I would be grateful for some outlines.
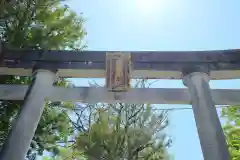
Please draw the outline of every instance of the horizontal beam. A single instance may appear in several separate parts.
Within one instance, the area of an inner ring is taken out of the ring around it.
[[[131,73],[131,78],[135,78],[136,79],[140,78],[153,79],[182,79],[183,75],[181,71],[169,71],[157,70],[153,70],[149,69],[151,70],[133,70]],[[60,77],[67,78],[90,78],[88,77],[95,78],[104,78],[105,76],[105,70],[103,69],[58,69],[57,75]],[[240,77],[240,69],[238,70],[227,70],[211,71],[210,74],[210,78],[213,80],[234,79],[239,79]],[[32,74],[32,69],[28,68],[16,68],[0,67],[0,75],[8,75],[27,76],[31,76]]]
[[[57,101],[67,101],[89,103],[99,103],[97,102],[113,103],[120,102],[132,104],[141,104],[145,103],[158,104],[190,104],[190,97],[189,93],[187,89],[180,89],[146,88],[134,88],[129,90],[129,92],[115,93],[107,91],[105,88],[85,87],[67,88],[59,87],[55,87],[52,93],[50,93],[46,100]],[[233,90],[229,89],[212,89],[212,95],[213,99],[216,105],[240,105],[240,90],[238,89]],[[23,100],[28,86],[26,85],[0,85],[0,100]]]
[[[11,49],[4,46],[3,49],[3,59],[17,60],[26,61],[40,61],[63,62],[88,62],[90,61],[94,63],[100,63],[105,61],[106,57],[106,52],[122,52],[131,53],[131,58],[134,63],[187,63],[191,62],[198,63],[227,62],[236,61],[236,62],[240,60],[240,49],[218,50],[196,51],[80,51],[58,50],[46,50],[16,49]]]
[[[137,51],[130,52],[131,54],[132,67],[133,71],[131,77],[136,78],[170,79],[181,79],[183,74],[184,73],[199,70],[209,71],[211,75],[211,79],[236,79],[240,78],[240,50],[220,50],[216,51],[163,51],[159,52],[155,51],[143,51],[135,52]],[[72,77],[75,78],[101,78],[105,77],[105,64],[106,52],[116,52],[114,51],[70,51],[62,50],[58,51],[54,50],[50,51],[28,50],[15,50],[4,47],[3,52],[3,59],[0,65],[0,75],[9,75],[30,76],[32,72],[32,68],[36,67],[42,69],[58,70],[58,76],[68,78]]]

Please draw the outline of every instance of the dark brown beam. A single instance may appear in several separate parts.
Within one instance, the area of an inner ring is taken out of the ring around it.
[[[135,63],[208,63],[215,62],[219,63],[222,62],[236,62],[240,61],[240,50],[214,50],[212,51],[124,51],[127,52],[131,52],[132,61]],[[4,54],[4,59],[16,60],[29,61],[43,61],[66,62],[83,62],[88,61],[97,62],[101,63],[105,61],[105,56],[106,52],[121,52],[119,51],[76,51],[58,50],[60,51],[54,50],[45,51],[37,50],[28,50],[6,49],[6,46],[3,50]]]
[[[147,51],[131,52],[133,73],[132,78],[149,78],[172,79],[181,79],[184,73],[196,72],[197,71],[211,73],[211,79],[235,79],[240,77],[240,50],[221,50],[219,51],[178,51],[164,51],[160,52],[152,51]],[[60,51],[50,51],[28,50],[20,50],[8,49],[4,49],[4,59],[0,66],[0,75],[30,75],[32,68],[35,67],[42,69],[48,69],[53,70],[58,69],[59,76],[66,77],[79,77],[89,78],[104,77],[105,69],[105,60],[106,52],[115,52],[113,51],[83,51],[79,52],[75,51],[68,51],[64,50]]]

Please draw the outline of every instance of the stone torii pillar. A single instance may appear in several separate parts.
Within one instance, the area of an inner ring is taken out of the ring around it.
[[[40,119],[44,109],[45,99],[52,91],[54,81],[56,77],[54,73],[50,71],[46,70],[36,70],[33,74],[33,81],[28,90],[26,94],[24,99],[24,103],[21,107],[17,117],[13,124],[12,128],[10,132],[6,141],[5,142],[0,154],[0,160],[24,160],[26,156],[28,150],[32,139],[34,135]]]
[[[193,72],[186,75],[183,79],[183,83],[188,87],[191,97],[192,106],[195,119],[199,137],[202,151],[203,153],[204,160],[231,160],[230,156],[223,131],[217,113],[214,103],[211,96],[211,91],[209,85],[209,74],[202,72]]]

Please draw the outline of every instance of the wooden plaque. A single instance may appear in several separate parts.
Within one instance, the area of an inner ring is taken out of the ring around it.
[[[106,87],[107,87],[109,91],[121,92],[126,91],[130,88],[130,79],[131,61],[131,54],[129,53],[125,53],[117,52],[115,53],[106,53]]]

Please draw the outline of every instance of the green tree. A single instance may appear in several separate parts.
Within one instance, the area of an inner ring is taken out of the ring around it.
[[[82,151],[82,154],[88,157],[88,160],[100,160],[98,159],[111,160],[113,159],[118,160],[122,159],[129,160],[167,160],[168,158],[167,147],[169,147],[171,142],[165,133],[164,130],[168,124],[167,112],[161,112],[152,110],[153,105],[145,104],[139,105],[118,103],[116,104],[88,104],[85,106],[80,105],[77,109],[76,116],[77,114],[77,119],[75,125],[78,129],[79,133],[76,137],[76,139],[73,150]],[[137,86],[145,87],[146,81],[138,81]]]
[[[226,136],[227,142],[229,149],[230,152],[232,157],[232,160],[240,160],[240,107],[238,106],[232,106],[230,107],[229,107],[222,109],[222,117],[226,118],[227,120],[227,122],[225,126],[224,127],[225,134]]]
[[[47,156],[43,157],[43,160],[86,160],[86,157],[85,159],[81,152],[74,150],[70,147],[63,147],[65,148],[60,148],[59,153],[59,155],[52,157]]]
[[[63,5],[62,0],[24,0],[12,1],[8,3],[4,0],[0,0],[1,11],[0,16],[2,20],[0,25],[2,30],[1,35],[1,41],[9,47],[14,48],[50,49],[81,49],[84,47],[82,39],[86,34],[83,27],[83,18],[72,11],[65,5]],[[33,159],[37,154],[41,155],[44,150],[57,154],[59,151],[59,146],[61,146],[68,140],[68,136],[72,134],[74,129],[68,115],[74,107],[72,103],[54,102],[49,102],[45,104],[45,109],[31,144],[28,154],[28,159]],[[0,106],[0,145],[1,147],[11,127],[12,120],[14,119],[23,101],[1,101]],[[1,84],[27,84],[31,83],[31,77],[7,76],[1,76],[0,81]],[[56,85],[63,86],[67,86],[69,82],[63,79],[59,79]]]

